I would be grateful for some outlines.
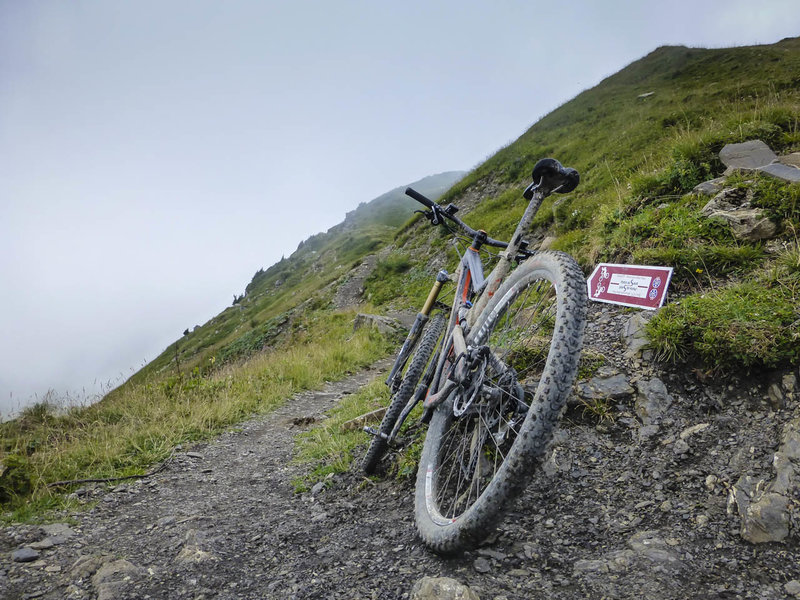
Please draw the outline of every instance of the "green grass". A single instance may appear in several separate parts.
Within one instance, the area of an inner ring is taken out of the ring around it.
[[[328,417],[322,424],[297,436],[296,453],[296,461],[309,466],[309,472],[294,482],[296,492],[305,491],[331,473],[339,473],[347,471],[355,458],[354,449],[365,448],[369,440],[369,435],[359,429],[346,431],[342,429],[342,424],[367,413],[387,405],[389,401],[389,393],[387,387],[379,377],[354,394],[347,396],[328,413]]]
[[[31,507],[51,507],[57,495],[46,487],[49,482],[84,478],[113,477],[144,473],[150,465],[166,458],[177,444],[208,438],[255,414],[271,411],[296,392],[321,387],[325,382],[366,366],[389,351],[393,344],[369,328],[352,332],[353,312],[310,315],[291,345],[269,353],[259,355],[235,369],[222,369],[203,377],[197,368],[187,375],[126,386],[91,407],[71,409],[62,415],[53,414],[46,406],[32,407],[16,420],[0,424],[1,439],[0,458],[5,470],[0,477],[0,496],[7,519],[19,518],[34,511]]]
[[[656,314],[647,327],[651,342],[659,358],[671,360],[701,359],[702,363],[718,371],[747,370],[783,367],[800,363],[800,276],[780,268],[779,275],[732,285],[722,289],[700,294],[695,294],[668,305]]]

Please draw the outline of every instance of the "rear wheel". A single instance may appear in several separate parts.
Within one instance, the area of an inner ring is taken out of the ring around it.
[[[379,433],[388,436],[392,431],[395,424],[403,409],[411,398],[440,337],[445,325],[445,319],[443,314],[437,313],[427,325],[398,390],[394,395],[380,425]],[[381,459],[388,449],[388,441],[380,435],[376,435],[372,439],[367,452],[362,462],[362,467],[365,473],[370,474],[374,473]]]
[[[426,544],[436,552],[451,553],[472,547],[490,533],[490,529],[500,518],[507,503],[521,491],[536,460],[544,454],[574,381],[580,353],[587,301],[583,275],[574,260],[561,252],[542,252],[531,257],[509,276],[478,318],[467,339],[470,350],[468,377],[434,413],[426,438],[417,476],[415,510],[418,531]]]

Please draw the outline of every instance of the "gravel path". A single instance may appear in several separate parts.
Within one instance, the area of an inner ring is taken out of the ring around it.
[[[249,422],[208,444],[181,450],[163,471],[146,480],[107,489],[82,489],[82,497],[99,501],[92,510],[71,515],[69,526],[12,526],[0,530],[0,599],[215,599],[254,598],[409,599],[412,585],[423,576],[449,576],[469,586],[482,600],[602,598],[786,598],[800,592],[797,538],[757,545],[742,540],[738,514],[728,514],[728,492],[742,475],[771,479],[771,464],[785,425],[797,412],[797,399],[788,394],[780,406],[771,405],[766,391],[769,381],[700,381],[691,373],[661,371],[649,362],[625,356],[618,332],[632,313],[593,304],[586,345],[605,358],[607,374],[617,373],[635,389],[657,376],[666,384],[673,403],[649,430],[643,426],[634,394],[622,394],[613,404],[613,419],[601,422],[579,404],[567,411],[552,454],[513,510],[483,547],[458,557],[440,558],[421,547],[413,526],[413,481],[367,481],[356,470],[332,478],[318,493],[295,494],[291,481],[303,471],[291,462],[294,435],[318,421],[336,401],[387,369],[387,361],[318,392],[300,394],[274,413]]]

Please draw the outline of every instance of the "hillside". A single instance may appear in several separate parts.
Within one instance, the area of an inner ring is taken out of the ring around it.
[[[765,210],[776,226],[777,234],[767,240],[738,240],[727,227],[712,223],[700,213],[708,198],[690,193],[697,184],[721,175],[725,168],[717,155],[724,145],[759,138],[780,155],[800,151],[800,38],[790,38],[773,45],[713,50],[679,47],[661,47],[553,111],[455,185],[441,200],[461,206],[467,221],[500,238],[510,235],[525,206],[519,193],[529,181],[531,165],[541,156],[553,156],[579,170],[583,182],[572,195],[548,198],[535,219],[530,241],[574,254],[588,275],[598,261],[674,266],[672,298],[686,297],[695,309],[691,315],[677,315],[674,307],[661,312],[650,327],[659,354],[667,358],[699,358],[706,368],[773,367],[798,363],[798,232],[800,228],[799,186],[756,176],[731,178],[729,185],[749,189],[753,205]],[[405,227],[395,239],[393,261],[402,263],[403,269],[386,268],[366,288],[373,303],[416,304],[424,298],[427,283],[440,266],[447,238],[421,226]],[[748,336],[769,338],[794,348],[770,357],[747,353],[732,321],[758,322],[766,306],[780,307],[785,314],[779,322],[763,323],[766,333],[753,326]],[[685,335],[677,335],[678,321],[688,319],[707,323]],[[710,348],[703,349],[703,336],[714,330],[721,332]],[[747,291],[748,282],[759,281],[763,290],[754,296]],[[742,295],[754,298],[745,308],[734,306]],[[455,254],[450,252],[448,266],[455,265]]]
[[[581,171],[582,183],[573,194],[548,200],[537,217],[530,242],[573,253],[587,273],[597,261],[655,262],[676,267],[670,304],[646,326],[659,359],[685,361],[704,378],[736,372],[760,375],[797,365],[800,294],[800,206],[796,184],[782,184],[760,176],[733,175],[727,183],[749,195],[776,225],[770,240],[746,241],[735,238],[728,228],[710,222],[700,214],[707,199],[691,193],[696,184],[722,174],[724,168],[717,155],[724,145],[759,138],[781,155],[800,150],[800,37],[770,45],[714,50],[662,46],[545,116],[515,141],[462,178],[460,173],[411,184],[430,196],[458,181],[440,200],[457,204],[465,221],[497,238],[507,237],[525,206],[520,196],[537,158],[550,155]],[[34,407],[2,429],[0,500],[16,511],[7,518],[20,519],[47,506],[60,506],[63,498],[44,489],[46,483],[62,479],[140,473],[169,455],[175,445],[207,438],[255,414],[268,412],[296,391],[317,388],[392,352],[396,343],[373,331],[352,332],[353,307],[338,308],[333,299],[359,264],[375,265],[364,282],[363,309],[378,312],[419,306],[437,269],[457,261],[446,234],[411,216],[411,202],[395,213],[395,199],[382,196],[350,213],[342,224],[307,240],[285,260],[257,272],[237,302],[200,327],[192,328],[123,386],[95,406],[56,416],[45,406]],[[32,494],[39,504],[26,502]]]

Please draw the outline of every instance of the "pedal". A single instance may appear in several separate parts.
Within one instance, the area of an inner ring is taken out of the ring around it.
[[[364,426],[363,429],[364,432],[375,437],[379,437],[385,440],[389,439],[388,438],[387,434],[383,433],[376,429],[368,426]]]

